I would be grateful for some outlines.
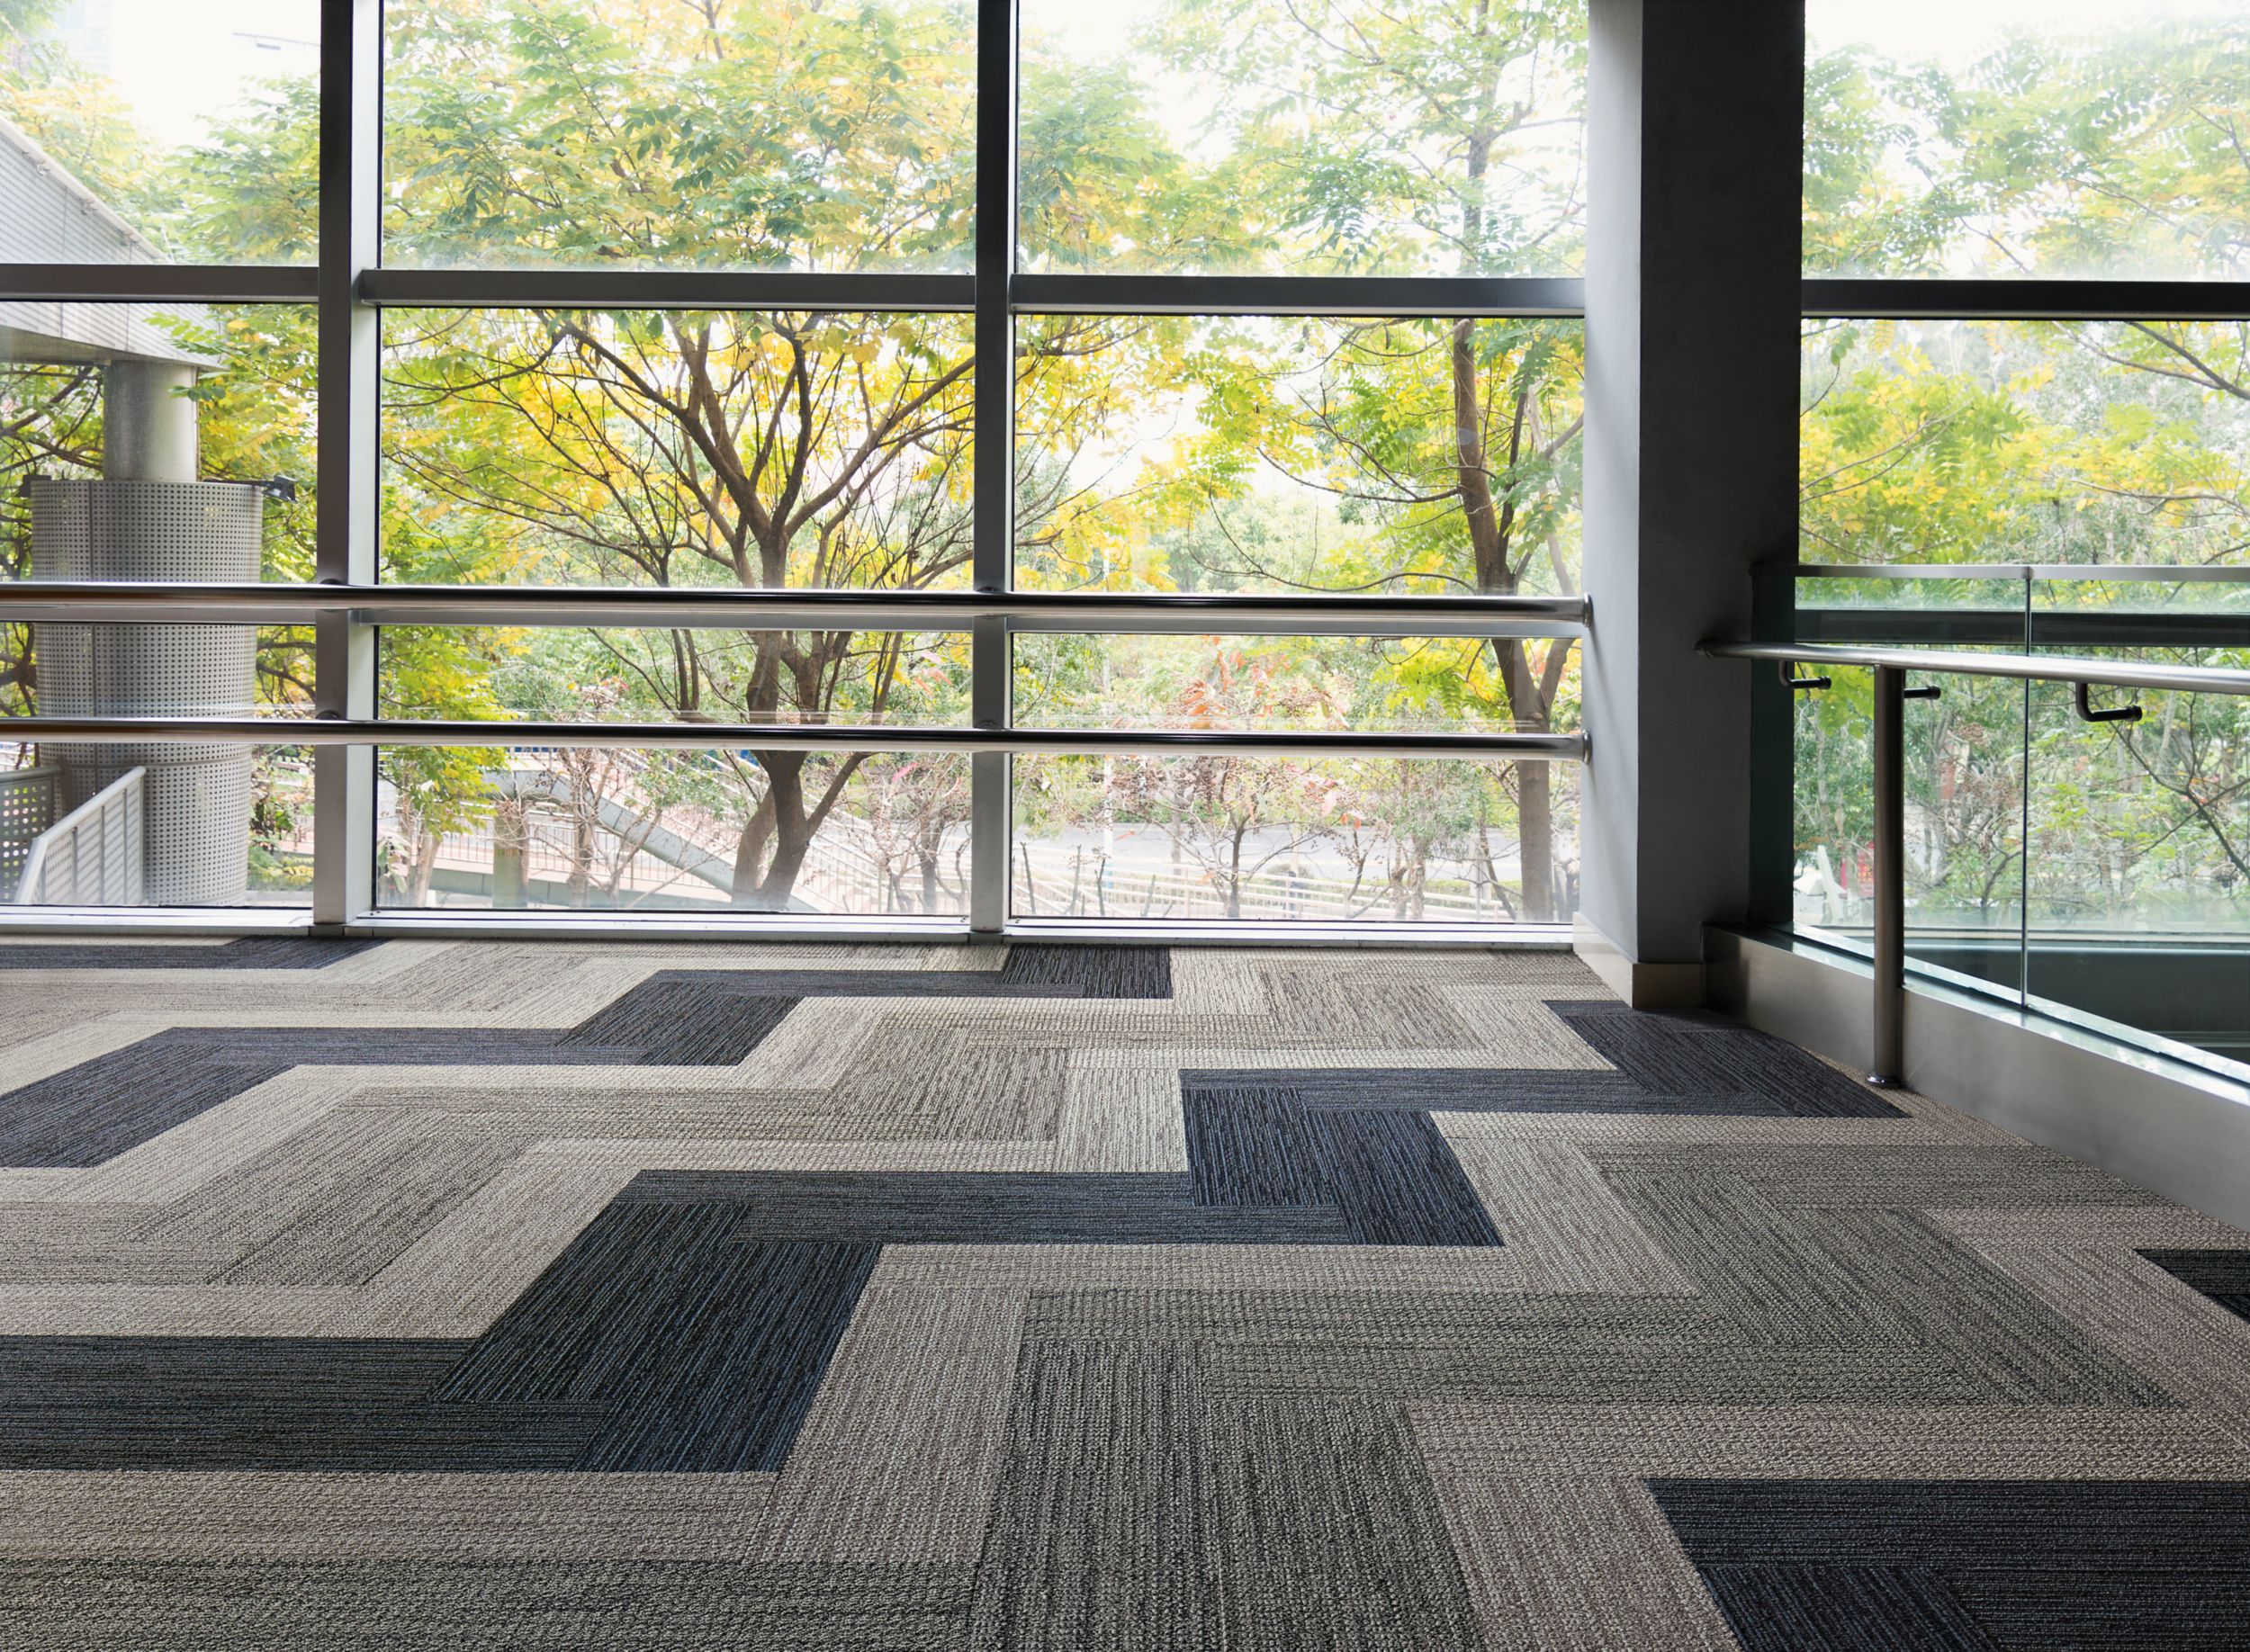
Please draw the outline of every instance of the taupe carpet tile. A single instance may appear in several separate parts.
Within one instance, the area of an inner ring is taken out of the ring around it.
[[[328,947],[271,942],[0,947],[0,1046],[18,1077],[0,1100],[0,1647],[219,1652],[219,1648],[754,1648],[778,1652],[1642,1652],[2240,1646],[2250,1456],[2250,1237],[1912,1095],[1876,1095],[1813,1056],[1709,1017],[1632,1013],[1567,954],[1055,947],[998,949],[403,942]]]

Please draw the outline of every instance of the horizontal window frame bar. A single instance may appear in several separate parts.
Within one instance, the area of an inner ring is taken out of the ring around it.
[[[799,750],[819,752],[950,752],[1081,756],[1198,754],[1575,762],[1583,761],[1587,741],[1581,733],[1336,733],[1319,732],[1006,729],[800,724],[492,722],[408,719],[123,716],[102,718],[30,716],[0,719],[0,741],[14,743],[220,743],[272,746],[368,746]]]
[[[961,274],[568,270],[382,269],[363,272],[356,285],[362,301],[377,307],[794,310],[965,313],[975,310],[976,277]],[[1142,275],[1068,274],[1012,275],[1008,283],[1008,308],[1017,314],[1091,314],[1583,317],[1585,283],[1577,278]]]
[[[1801,312],[1804,318],[1822,319],[2230,320],[2250,319],[2250,283],[2218,282],[1815,277],[1801,281]]]
[[[964,273],[881,273],[878,270],[461,270],[454,268],[368,268],[352,283],[362,304],[430,309],[607,309],[610,310],[919,310],[965,315],[976,308],[976,276]],[[1569,319],[1587,314],[1587,283],[1579,277],[1464,277],[1461,274],[1093,274],[1089,273],[1021,273],[1008,282],[1008,306],[1021,315],[1478,315]],[[1951,279],[1855,279],[1810,276],[1799,284],[1804,319],[2021,319],[2025,322],[2231,322],[2250,319],[2250,282],[1955,282]],[[313,304],[320,285],[318,265],[226,265],[222,264],[0,264],[0,301],[84,304]]]
[[[354,282],[358,301],[375,307],[794,310],[968,313],[974,310],[976,277],[970,273],[410,268],[382,267],[361,270]],[[1017,313],[1583,317],[1586,283],[1580,277],[1339,276],[1017,273],[1009,281],[1009,307]],[[2250,319],[2250,283],[1845,278],[1816,277],[1801,281],[1800,316],[1814,319],[2234,320]],[[318,265],[253,265],[0,262],[0,301],[312,303],[321,274]]]
[[[2168,666],[2085,657],[2030,655],[2018,652],[1948,652],[1933,650],[1820,644],[1775,643],[1706,639],[1697,645],[1697,652],[1711,658],[1890,669],[1928,675],[1956,675],[2133,687],[2156,692],[2210,693],[2250,696],[2250,669],[2188,666]]]
[[[823,626],[860,630],[964,629],[978,619],[1003,618],[1030,628],[1077,632],[1148,624],[1199,634],[1221,632],[1282,633],[1308,624],[1342,628],[1328,634],[1442,634],[1430,626],[1462,627],[1465,634],[1508,634],[1489,626],[1534,627],[1534,635],[1580,635],[1591,606],[1583,596],[1157,594],[1120,595],[1095,592],[897,591],[646,588],[311,585],[130,581],[23,581],[0,584],[0,615],[90,624],[158,621],[216,624],[282,623],[342,609],[372,624],[628,625],[756,630]]]
[[[355,284],[359,301],[371,306],[428,309],[713,310],[742,310],[967,313],[974,310],[976,278],[968,274],[582,269],[385,269],[364,270]]]
[[[376,907],[325,932],[378,938],[495,938],[546,940],[763,938],[852,946],[878,940],[906,945],[958,945],[971,933],[967,915],[778,913],[740,911],[715,911]],[[1147,941],[1174,947],[1308,946],[1381,948],[1458,945],[1537,952],[1568,951],[1573,941],[1568,926],[1498,921],[1482,924],[1423,923],[1382,920],[1344,924],[1252,920],[1071,920],[1031,918],[1007,921],[996,934],[1007,940]],[[0,934],[47,935],[94,931],[107,937],[166,936],[184,938],[313,933],[317,926],[305,907],[0,907]]]
[[[0,302],[113,303],[132,302],[313,304],[318,297],[320,270],[314,265],[266,266],[176,265],[163,264],[71,264],[0,262]]]
[[[2088,564],[2035,563],[1922,564],[1796,564],[1787,570],[1792,578],[1908,580],[2003,580],[2030,582],[2126,583],[2250,583],[2250,565]]]
[[[1363,317],[1462,317],[1580,319],[1585,314],[1585,282],[1577,278],[1202,275],[1069,274],[1017,274],[1010,284],[1010,306],[1017,314],[1263,315]]]

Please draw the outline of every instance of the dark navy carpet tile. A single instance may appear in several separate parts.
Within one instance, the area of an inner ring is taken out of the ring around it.
[[[1256,1075],[1192,1072],[1182,1073],[1184,1131],[1193,1198],[1197,1204],[1262,1207],[1324,1205],[1334,1203],[1325,1160],[1326,1143],[1316,1141],[1300,1090],[1267,1082],[1210,1082]]]
[[[1471,1113],[1659,1113],[1756,1117],[1789,1116],[1793,1110],[1783,1097],[1738,1091],[1671,1094],[1652,1091],[1628,1074],[1595,1070],[1372,1068],[1268,1069],[1192,1069],[1182,1072],[1183,1090],[1224,1090],[1280,1085],[1287,1087],[1305,1108]]]
[[[1720,1095],[1757,1096],[1777,1101],[1790,1114],[1802,1117],[1864,1118],[1901,1117],[1900,1111],[1870,1090],[1794,1046],[1705,1012],[1636,1011],[1613,1001],[1552,1001],[1548,1006],[1582,1039],[1606,1061],[1651,1092],[1665,1096]]]
[[[1658,1504],[1748,1652],[1859,1652],[1863,1648],[1979,1648],[2200,1652],[2250,1646],[2250,1484],[2140,1481],[1956,1482],[1711,1481],[1655,1479],[1649,1484]]]
[[[727,1235],[733,1212],[652,1206],[609,1209],[477,1341],[273,1338],[0,1338],[0,1468],[430,1472],[579,1471],[728,1473],[781,1468],[878,1254],[874,1246],[830,1243],[747,1244]]]
[[[1355,1243],[1368,1244],[1494,1246],[1502,1241],[1450,1146],[1427,1113],[1397,1107],[1306,1106],[1303,1091],[1292,1083],[1235,1083],[1215,1086],[1194,1082],[1209,1073],[1183,1073],[1183,1106],[1191,1190],[1197,1206],[1245,1211],[1333,1208]]]
[[[2235,1315],[2250,1321],[2250,1250],[2143,1250],[2140,1254]]]
[[[1999,1652],[1999,1645],[1970,1614],[1940,1574],[1928,1567],[1876,1565],[1763,1566],[1728,1564],[1704,1568],[1703,1581],[1748,1652],[1787,1647],[1794,1652]]]
[[[735,1065],[744,1060],[801,1001],[801,994],[745,992],[666,974],[640,984],[560,1037],[558,1046],[566,1050],[608,1046],[637,1047],[643,1065]]]
[[[1434,1121],[1425,1113],[1323,1111],[1310,1115],[1331,1193],[1357,1244],[1497,1247],[1502,1242],[1480,1199]]]
[[[619,1202],[728,1206],[737,1240],[768,1241],[819,1239],[857,1243],[1353,1243],[1344,1215],[1330,1205],[1307,1208],[1217,1208],[1194,1203],[1189,1176],[1172,1173],[643,1172],[619,1195]]]
[[[1148,945],[1013,944],[1000,974],[1002,985],[1011,988],[1063,987],[1086,998],[1112,999],[1168,1000],[1174,996],[1170,949]]]
[[[177,1036],[165,1033],[0,1096],[0,1165],[11,1168],[91,1168],[194,1118],[297,1064],[248,1054],[233,1059],[205,1047],[173,1046],[151,1053],[146,1046]]]
[[[149,970],[320,969],[383,943],[378,938],[320,938],[292,937],[247,937],[219,945],[153,944],[54,945],[0,944],[0,970]]]
[[[431,1392],[469,1345],[456,1341],[279,1338],[0,1338],[0,1468],[104,1470],[510,1471],[566,1468],[575,1462],[602,1420],[598,1413],[564,1407],[446,1405],[431,1403]]]
[[[603,1418],[575,1462],[582,1469],[646,1472],[734,1472],[780,1468],[877,1259],[878,1246],[828,1241],[744,1243],[730,1204],[617,1203],[610,1205],[464,1356],[437,1393],[441,1401],[500,1410],[515,1405],[590,1407]]]

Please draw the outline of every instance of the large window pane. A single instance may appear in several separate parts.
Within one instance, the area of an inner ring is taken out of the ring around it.
[[[964,897],[968,762],[966,757],[753,751],[397,748],[387,752],[383,778],[384,901],[399,904],[593,905],[863,912],[955,911]],[[968,722],[968,638],[950,633],[389,626],[382,633],[380,700],[384,717],[492,719],[500,741],[508,721],[964,725]],[[530,857],[517,884],[508,853]]]
[[[1019,727],[1419,732],[1534,732],[1576,727],[1578,678],[1570,639],[1310,636],[1098,635],[1019,633],[1014,639],[1015,722]]]
[[[304,748],[171,742],[129,745],[9,741],[0,716],[0,917],[18,907],[302,907],[310,904],[314,836],[311,751]],[[88,650],[99,660],[130,627],[48,627],[44,629],[106,633]],[[20,685],[11,690],[10,716],[40,709],[22,697]],[[146,712],[145,705],[115,705],[87,714]]]
[[[292,306],[168,306],[0,302],[0,538],[5,579],[79,582],[296,580],[313,573],[313,328],[310,311]],[[203,905],[305,902],[310,871],[310,762],[302,750],[212,745],[50,743],[6,747],[0,799],[0,884],[22,903]],[[10,716],[308,715],[314,687],[310,627],[104,622],[98,612],[84,621],[0,624],[0,711]]]
[[[1582,0],[1450,0],[1403,9],[1350,0],[1132,0],[1101,7],[1027,0],[1022,18],[1021,178],[1022,256],[1027,268],[1161,272],[1560,274],[1579,269],[1584,189],[1585,4]]]
[[[1801,470],[1802,553],[1807,561],[2250,564],[2250,323],[1808,321],[1804,338]]]
[[[972,361],[968,322],[951,317],[707,311],[388,311],[382,355],[383,577],[389,580],[668,587],[808,587],[908,590],[966,585],[970,570]]]
[[[0,11],[0,261],[130,264],[161,262],[310,263],[317,238],[319,0],[238,0],[188,5],[174,0],[21,0]]]
[[[964,633],[837,630],[768,632],[695,629],[447,626],[386,626],[381,633],[379,686],[381,714],[387,717],[585,723],[742,723],[836,725],[965,726],[969,723],[969,638]]]
[[[1942,4],[1901,4],[1899,0],[1809,0],[1804,265],[1808,273],[1897,275],[2250,279],[2250,169],[2242,147],[2250,107],[2250,6],[2237,0],[1948,0]]]
[[[460,907],[958,916],[968,910],[968,759],[954,755],[494,748],[391,748],[382,753],[378,790],[378,901],[384,907]]]
[[[537,4],[494,5],[487,0],[389,0],[383,87],[386,256],[394,264],[927,271],[967,268],[973,243],[975,9],[962,0],[855,0],[819,6],[770,0],[541,0]]]
[[[316,324],[310,306],[0,302],[0,532],[5,549],[0,578],[81,580],[306,581],[314,576]]]
[[[1509,922],[1560,920],[1575,908],[1578,874],[1576,774],[1570,765],[1368,759],[1303,760],[1215,753],[1113,758],[1040,757],[1016,759],[1012,912],[1019,920]]]
[[[1577,589],[1583,325],[1576,321],[1041,316],[1019,322],[1016,578],[1022,588],[1133,591],[1560,593]]]
[[[2104,705],[2138,705],[2141,719],[2090,724],[2078,718],[2068,684],[2032,686],[2031,789],[2029,822],[2030,919],[2026,990],[2031,996],[2240,1060],[2250,1060],[2250,699],[2098,688],[2093,692]],[[2250,668],[2250,650],[2162,650],[2130,654],[2146,663]]]
[[[1948,677],[1939,700],[1907,704],[1904,726],[1906,944],[1909,956],[2014,992],[2020,989],[2024,881],[2024,694],[2020,681]],[[1835,686],[1796,696],[1795,915],[1797,922],[1868,938],[1874,922],[1871,674],[1865,669],[1824,668]]]

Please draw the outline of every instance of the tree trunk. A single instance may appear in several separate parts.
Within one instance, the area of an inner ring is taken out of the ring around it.
[[[756,911],[775,911],[786,910],[814,836],[815,827],[805,810],[803,775],[806,753],[776,752],[760,755],[770,782],[766,800],[770,811],[772,853],[746,901],[742,898],[742,866],[737,863],[736,903]]]
[[[582,813],[573,817],[570,865],[567,884],[569,903],[576,909],[587,906],[591,878],[592,830],[589,822]],[[581,810],[586,806],[587,801],[582,795],[577,800]]]
[[[1521,870],[1525,916],[1528,922],[1553,921],[1556,914],[1552,844],[1552,766],[1539,761],[1517,766]]]

